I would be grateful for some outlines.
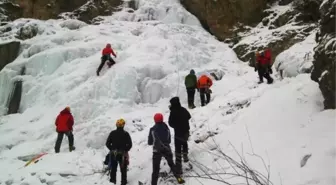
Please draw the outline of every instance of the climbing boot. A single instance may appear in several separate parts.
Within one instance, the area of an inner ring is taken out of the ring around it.
[[[183,160],[185,163],[189,162],[189,159],[187,154],[183,154]]]
[[[69,149],[70,153],[71,152],[75,150],[75,147],[74,146],[70,146]]]
[[[182,184],[186,182],[180,177],[178,177],[177,180],[179,184]]]

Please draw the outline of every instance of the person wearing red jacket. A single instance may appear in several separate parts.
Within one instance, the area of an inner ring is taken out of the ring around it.
[[[111,55],[111,54],[115,57],[117,57],[115,53],[111,47],[111,44],[107,44],[105,48],[102,51],[101,63],[98,68],[97,71],[97,75],[98,77],[101,70],[105,64],[105,63],[108,59],[109,62],[107,63],[109,68],[116,63],[115,62],[112,58]]]
[[[266,50],[259,53],[257,51],[256,56],[256,60],[255,71],[258,71],[259,78],[259,82],[257,83],[263,83],[263,78],[265,78],[267,79],[267,83],[269,84],[273,83],[273,78],[269,75],[272,74],[271,61],[271,53],[269,49],[266,49]]]
[[[60,112],[60,113],[57,117],[55,123],[56,127],[56,131],[58,134],[55,146],[55,152],[59,154],[61,145],[64,135],[65,135],[68,137],[69,143],[69,150],[70,152],[74,150],[75,150],[74,143],[74,137],[72,131],[73,131],[74,119],[70,111],[70,107],[66,107],[65,109]]]
[[[206,75],[202,75],[199,79],[197,83],[197,87],[199,92],[200,92],[201,104],[201,106],[204,106],[210,102],[211,96],[210,94],[212,93],[210,89],[210,88],[212,85],[213,84],[211,79]],[[206,97],[206,102],[205,99],[205,95]]]

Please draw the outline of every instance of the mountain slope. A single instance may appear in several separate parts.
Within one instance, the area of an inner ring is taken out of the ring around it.
[[[41,21],[31,20],[29,24],[36,23],[41,30],[36,37],[22,41],[21,46],[22,51],[17,59],[0,71],[0,104],[4,115],[9,94],[15,80],[23,80],[23,86],[20,113],[0,117],[0,171],[0,184],[28,184],[32,185],[53,184],[107,184],[109,179],[96,172],[102,168],[102,161],[107,152],[104,145],[109,132],[115,128],[115,121],[121,117],[126,120],[126,129],[131,134],[134,144],[130,154],[129,184],[136,185],[139,181],[150,182],[152,149],[147,144],[148,131],[153,124],[153,114],[161,111],[167,120],[169,113],[168,106],[169,98],[178,95],[186,106],[186,93],[184,87],[184,77],[192,67],[198,75],[213,72],[224,78],[214,82],[212,101],[208,106],[200,108],[199,97],[196,93],[196,109],[190,111],[193,117],[191,121],[190,156],[195,172],[202,171],[197,163],[201,163],[216,172],[233,171],[227,162],[218,157],[218,148],[234,159],[239,159],[235,149],[242,153],[253,168],[266,174],[263,163],[257,157],[250,157],[248,153],[254,152],[262,156],[270,167],[271,181],[275,184],[318,184],[322,185],[335,183],[335,169],[333,165],[336,158],[334,114],[333,110],[323,111],[323,99],[317,85],[311,81],[309,75],[299,75],[292,79],[278,80],[272,85],[263,84],[257,85],[257,74],[246,64],[241,62],[229,46],[218,41],[202,29],[197,19],[185,11],[176,0],[139,1],[139,8],[133,13],[122,11],[110,17],[101,17],[100,25],[83,25],[73,31],[63,26],[65,21],[57,20]],[[71,106],[75,120],[74,130],[76,151],[68,154],[67,140],[64,140],[60,154],[54,154],[53,147],[56,138],[54,124],[54,120],[60,110],[67,105]],[[100,50],[110,41],[117,54],[117,64],[108,70],[104,68],[100,77],[96,77],[95,71],[100,62]],[[49,152],[38,163],[22,168],[24,164],[21,157],[42,152]],[[216,184],[216,182],[194,178],[186,178],[186,184]],[[304,167],[300,168],[300,160],[306,154],[313,154]],[[229,178],[230,183],[242,182],[246,183],[246,179]],[[27,20],[21,19],[11,25],[25,25]],[[25,75],[18,75],[23,66],[27,69]],[[168,171],[166,164],[162,164],[162,171]],[[68,24],[75,24],[79,22],[67,20]],[[227,179],[227,174],[219,177]],[[162,182],[159,184],[172,184],[169,182]],[[5,40],[14,38],[9,35]],[[195,140],[204,141],[197,144]],[[192,171],[186,175],[193,175]]]

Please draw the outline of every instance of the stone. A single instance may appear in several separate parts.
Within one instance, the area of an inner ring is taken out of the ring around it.
[[[311,74],[311,79],[317,82],[324,98],[324,109],[336,109],[335,96],[335,71],[336,45],[335,22],[335,15],[336,3],[332,0],[327,0],[320,9],[321,20],[319,24],[319,32],[316,39],[318,44],[314,50],[315,50],[313,65],[314,65],[313,70]]]
[[[37,34],[39,29],[37,24],[27,24],[25,25],[18,30],[16,34],[16,38],[23,40],[29,39],[35,37]]]

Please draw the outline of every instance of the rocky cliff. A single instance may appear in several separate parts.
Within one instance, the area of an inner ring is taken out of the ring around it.
[[[324,98],[324,105],[326,109],[336,109],[335,100],[335,67],[336,52],[335,17],[336,1],[332,0],[327,0],[320,6],[320,11],[321,19],[319,23],[319,31],[317,34],[316,41],[318,42],[318,46],[315,49],[314,62],[313,60],[314,67],[311,76],[312,80],[318,82],[322,93]]]
[[[278,54],[295,44],[303,40],[307,36],[317,27],[317,23],[319,19],[318,8],[323,0],[248,0],[240,1],[230,0],[226,1],[222,0],[213,1],[201,0],[180,0],[186,9],[199,18],[202,23],[203,27],[219,39],[230,44],[237,54],[240,59],[249,63],[254,67],[254,53],[259,50],[263,49],[267,47],[272,49],[273,62]]]
[[[181,0],[182,5],[190,12],[196,16],[207,30],[215,35],[219,40],[223,40],[229,37],[233,37],[235,33],[233,30],[243,25],[249,25],[254,26],[261,21],[264,15],[263,10],[266,9],[268,0],[246,0],[242,1],[232,0],[218,0],[214,1],[204,0]]]
[[[6,0],[4,3],[0,4],[0,8],[2,9],[2,21],[10,21],[21,17],[28,18],[34,18],[44,20],[58,18],[62,18],[67,17],[76,18],[85,22],[90,23],[92,19],[100,15],[109,15],[119,8],[117,7],[122,4],[123,0]]]

